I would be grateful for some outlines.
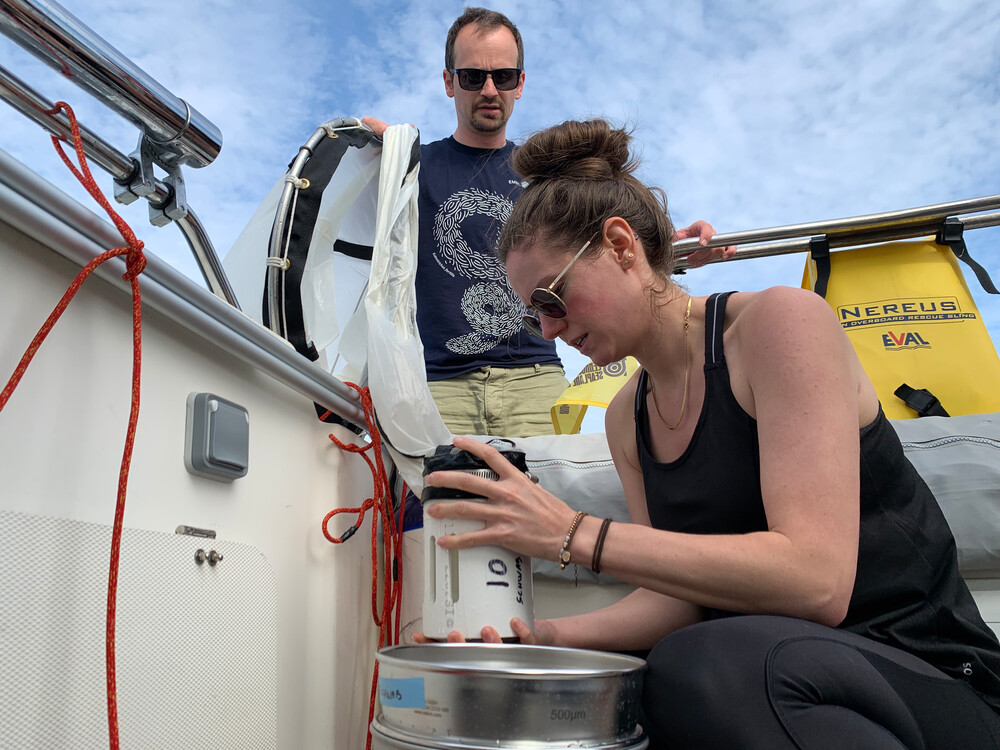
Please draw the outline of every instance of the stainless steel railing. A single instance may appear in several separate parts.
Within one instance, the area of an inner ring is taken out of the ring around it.
[[[266,373],[308,398],[359,426],[365,426],[365,418],[358,395],[335,377],[297,353],[290,345],[220,299],[212,295],[165,262],[149,255],[146,268],[139,277],[144,303],[177,323],[192,335]],[[44,244],[78,266],[84,266],[103,251],[121,240],[114,228],[64,193],[41,180],[28,168],[0,151],[0,221]],[[128,293],[128,284],[121,278],[125,268],[122,258],[115,258],[100,266],[94,273],[113,286]]]
[[[818,222],[805,223],[738,232],[718,234],[708,243],[708,247],[739,246],[732,260],[754,258],[809,251],[815,238],[824,238],[832,249],[936,235],[947,218],[958,218],[966,230],[1000,225],[1000,195],[988,196],[896,211]],[[684,259],[692,252],[700,248],[696,239],[678,241],[673,248],[678,258],[677,271],[688,267]]]
[[[162,147],[160,158],[167,165],[207,166],[218,156],[222,145],[222,135],[218,128],[183,100],[175,96],[61,6],[49,0],[1,0],[0,5],[0,31],[44,62],[61,72],[116,112],[132,122],[154,143]]]
[[[0,0],[0,31],[137,126],[142,133],[139,147],[133,155],[123,155],[95,134],[81,126],[81,135],[87,156],[112,175],[115,181],[115,198],[125,204],[144,196],[149,201],[151,222],[160,226],[175,220],[187,241],[210,290],[238,309],[238,301],[204,227],[186,204],[181,166],[203,167],[211,163],[221,151],[222,137],[217,127],[184,101],[175,96],[62,7],[48,0]],[[4,69],[0,67],[0,97],[52,134],[69,141],[69,125],[65,115],[48,113],[54,105]],[[168,172],[164,181],[153,176],[153,162]]]

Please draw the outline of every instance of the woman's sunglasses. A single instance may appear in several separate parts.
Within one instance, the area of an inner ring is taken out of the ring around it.
[[[492,78],[494,86],[498,91],[507,91],[515,89],[518,84],[522,70],[518,68],[504,68],[492,70],[486,70],[471,68],[448,69],[448,73],[458,74],[459,87],[467,91],[479,91],[485,86],[487,77]]]
[[[553,289],[578,259],[588,248],[601,230],[599,230],[592,235],[551,283],[547,288],[538,287],[534,289],[529,298],[529,314],[524,315],[522,323],[524,328],[530,333],[538,337],[543,337],[540,319],[530,311],[533,310],[549,318],[560,319],[567,315],[567,309],[565,303]]]

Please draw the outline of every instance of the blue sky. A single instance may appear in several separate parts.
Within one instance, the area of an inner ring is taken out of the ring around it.
[[[525,0],[491,5],[511,16],[524,35],[527,83],[507,131],[515,140],[563,119],[600,115],[633,127],[644,160],[640,176],[666,190],[675,224],[706,218],[721,231],[735,231],[886,211],[1000,193],[1000,4],[993,0],[842,0],[836,3],[777,0],[764,4],[731,0],[622,2],[612,5],[592,0],[529,2]],[[426,141],[451,134],[455,112],[441,85],[444,36],[464,4],[343,0],[339,2],[175,0],[168,7],[148,0],[76,0],[65,5],[81,20],[219,126],[224,135],[224,149],[214,165],[185,173],[190,202],[223,256],[252,212],[315,127],[331,117],[373,114],[387,121],[415,123]],[[66,98],[84,123],[127,154],[138,137],[132,127],[1,36],[0,63],[50,99]],[[796,255],[713,266],[687,275],[684,281],[695,295],[721,289],[757,289],[776,284],[799,285],[804,258]],[[82,196],[38,127],[0,105],[0,146],[73,195]],[[198,276],[178,230],[148,227],[145,207],[136,204],[122,211],[152,249],[191,275]],[[969,248],[1000,281],[1000,229],[969,232]],[[1000,300],[987,298],[970,275],[967,279],[995,342],[1000,341]],[[571,354],[565,359],[570,378],[584,365]],[[589,417],[587,429],[601,429],[600,421]]]

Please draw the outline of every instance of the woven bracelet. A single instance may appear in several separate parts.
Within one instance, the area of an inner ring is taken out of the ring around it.
[[[596,574],[600,573],[600,562],[603,548],[609,527],[612,522],[610,518],[605,518],[602,522],[598,535],[593,555],[591,567],[592,571]]]

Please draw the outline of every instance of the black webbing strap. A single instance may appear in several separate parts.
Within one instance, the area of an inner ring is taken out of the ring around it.
[[[362,436],[366,434],[366,429],[338,415],[314,402],[317,417],[321,422],[341,425],[357,435]]]
[[[826,235],[821,235],[810,238],[810,255],[816,265],[816,280],[814,286],[814,292],[824,298],[827,292],[831,269],[830,258],[830,243]]]
[[[956,217],[948,217],[944,222],[938,233],[936,240],[938,244],[948,245],[955,254],[957,258],[967,264],[974,272],[981,285],[986,292],[992,294],[1000,294],[985,268],[972,258],[969,253],[964,238],[964,224]]]
[[[373,257],[373,246],[354,243],[340,239],[336,239],[333,246],[334,251],[353,258],[367,261],[371,261]]]
[[[403,178],[404,182],[409,175],[414,171],[419,164],[421,155],[420,148],[420,142],[419,137],[414,140],[411,149],[410,158],[407,167],[406,173]]]
[[[915,389],[904,383],[897,388],[894,392],[907,406],[915,410],[920,417],[931,416],[941,416],[946,417],[950,416],[936,396],[926,389]]]

